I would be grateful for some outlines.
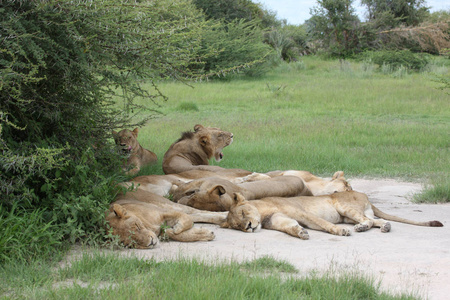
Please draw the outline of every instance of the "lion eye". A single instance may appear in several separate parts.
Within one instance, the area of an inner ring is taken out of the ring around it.
[[[198,191],[196,190],[190,190],[185,193],[187,197],[188,196],[189,196],[194,194]]]

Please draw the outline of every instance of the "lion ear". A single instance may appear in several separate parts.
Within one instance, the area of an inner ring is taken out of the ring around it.
[[[209,143],[210,143],[210,136],[208,135],[203,135],[205,136],[201,136],[199,139],[200,144],[203,148],[204,147]]]
[[[122,218],[127,218],[127,213],[126,209],[122,206],[118,204],[113,204],[112,209],[116,215],[117,217]]]
[[[233,196],[233,200],[235,205],[242,203],[246,201],[244,197],[241,193],[234,193]]]
[[[194,131],[196,132],[202,129],[204,129],[204,126],[203,126],[199,124],[198,124],[194,126]]]
[[[336,179],[340,178],[344,179],[344,172],[342,171],[339,171],[335,172],[332,178],[332,180],[336,180]]]
[[[136,128],[132,131],[133,133],[137,138],[138,134],[139,130],[140,129]]]
[[[226,193],[226,192],[225,188],[221,185],[218,185],[214,186],[214,187],[210,189],[209,194],[211,194],[217,191],[217,193],[220,197],[221,196]]]

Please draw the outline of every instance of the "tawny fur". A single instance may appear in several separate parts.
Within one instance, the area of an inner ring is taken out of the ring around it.
[[[206,127],[198,124],[194,126],[194,132],[185,132],[182,137],[170,146],[163,158],[162,168],[165,174],[175,174],[191,170],[202,170],[206,171],[219,172],[237,177],[249,175],[251,172],[245,170],[235,169],[225,169],[218,166],[213,166],[209,165],[209,159],[213,158],[219,162],[223,157],[222,150],[233,142],[233,134],[222,130],[218,128]]]
[[[118,132],[114,131],[112,132],[117,146],[120,148],[123,153],[128,155],[128,158],[126,162],[123,167],[124,171],[130,175],[134,175],[138,173],[142,167],[153,164],[157,163],[157,158],[156,154],[142,147],[137,140],[138,134],[138,128],[136,128],[132,131],[125,129]]]
[[[307,171],[288,170],[286,171],[272,171],[264,174],[271,177],[286,176],[295,176],[301,178],[304,182],[305,186],[309,189],[314,196],[326,195],[331,194],[336,192],[347,191],[351,191],[352,189],[351,185],[347,181],[344,176],[344,171],[338,171],[334,173],[331,180],[326,180],[322,178],[318,177]]]
[[[194,227],[194,222],[219,224],[224,221],[226,214],[222,213],[201,211],[196,209],[175,203],[163,197],[141,190],[137,190],[124,194],[120,194],[110,206],[110,210],[106,212],[106,220],[112,229],[114,235],[118,235],[121,241],[127,246],[139,248],[143,249],[148,248],[152,248],[158,244],[158,236],[162,233],[161,226],[167,227],[164,231],[170,239],[184,242],[207,241],[214,239],[214,235],[212,231],[204,228]]]
[[[281,176],[261,181],[244,182],[237,184],[231,182],[220,178],[214,177],[199,179],[180,185],[173,193],[173,200],[185,205],[191,206],[199,209],[211,211],[228,211],[233,203],[233,194],[239,192],[247,199],[258,199],[272,196],[289,197],[303,195],[312,195],[300,178],[292,176]]]
[[[265,198],[260,200],[247,201],[239,192],[234,195],[234,201],[226,220],[221,226],[225,228],[232,228],[248,232],[252,232],[260,228],[271,229],[281,231],[302,239],[309,239],[309,235],[304,227],[328,232],[337,235],[346,236],[350,235],[350,231],[347,227],[335,225],[339,223],[356,224],[353,229],[360,232],[365,231],[373,227],[379,227],[383,233],[390,231],[391,225],[385,220],[400,222],[413,225],[439,227],[443,226],[441,222],[437,221],[422,222],[405,219],[384,213],[369,202],[367,195],[353,191],[346,191],[323,196],[282,198],[278,197]]]

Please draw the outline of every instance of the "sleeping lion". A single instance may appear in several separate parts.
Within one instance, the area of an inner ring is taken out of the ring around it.
[[[239,192],[234,195],[234,202],[229,212],[226,220],[220,227],[237,229],[247,232],[253,232],[261,227],[284,232],[288,234],[305,240],[309,239],[309,235],[304,227],[328,232],[335,235],[348,236],[352,233],[347,227],[335,225],[341,223],[356,224],[353,229],[358,232],[366,231],[373,227],[379,227],[382,232],[389,232],[392,226],[386,220],[421,226],[442,227],[442,223],[438,221],[419,222],[405,219],[384,213],[369,202],[367,195],[354,191],[346,191],[323,196],[303,197],[305,196],[287,198],[273,197],[257,200],[247,201]],[[375,216],[381,218],[375,220]]]
[[[126,246],[141,249],[147,249],[155,247],[159,242],[159,236],[164,232],[170,239],[183,242],[208,241],[215,239],[214,233],[208,229],[199,227],[194,227],[194,222],[220,224],[225,220],[226,214],[215,212],[206,212],[175,203],[161,196],[138,189],[124,194],[119,194],[106,213],[106,220],[114,235],[119,236],[120,241]]]

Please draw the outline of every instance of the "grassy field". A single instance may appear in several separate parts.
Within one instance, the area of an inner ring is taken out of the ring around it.
[[[299,278],[300,271],[288,263],[265,257],[250,262],[238,263],[218,263],[213,266],[197,260],[181,260],[170,262],[157,262],[153,260],[144,260],[132,257],[120,258],[114,253],[103,253],[89,251],[70,264],[53,268],[34,262],[25,269],[0,269],[0,276],[5,279],[0,283],[0,299],[133,299],[305,299],[415,299],[414,295],[401,295],[393,296],[379,290],[377,281],[356,272],[349,272],[348,268],[345,274],[341,272],[322,274],[300,274],[306,276]]]
[[[446,61],[435,62],[430,68],[434,72],[403,74],[376,72],[375,66],[354,62],[325,61],[312,57],[306,57],[300,62],[281,66],[263,78],[213,82],[196,82],[190,86],[177,83],[160,83],[159,87],[169,98],[160,110],[165,114],[141,129],[139,139],[142,145],[155,152],[160,159],[159,164],[146,173],[161,173],[161,159],[168,147],[180,136],[181,132],[191,130],[195,124],[218,127],[234,133],[234,143],[224,150],[225,158],[218,165],[229,168],[241,168],[262,172],[280,169],[307,170],[319,176],[331,176],[336,170],[343,170],[348,177],[387,177],[443,186],[448,200],[450,159],[450,96],[438,88],[439,84],[435,82],[436,75],[449,76],[450,67]]]

